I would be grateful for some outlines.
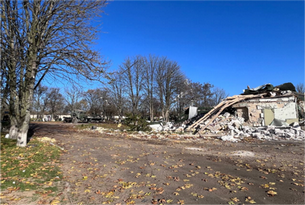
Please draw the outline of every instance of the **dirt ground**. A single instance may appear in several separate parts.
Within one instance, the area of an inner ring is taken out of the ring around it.
[[[216,139],[206,139],[192,140],[188,139],[178,140],[174,138],[170,140],[148,139],[137,139],[126,133],[118,132],[114,134],[100,133],[92,131],[78,131],[73,124],[55,123],[39,123],[31,125],[34,129],[34,137],[48,137],[57,139],[56,144],[64,149],[61,159],[64,179],[61,183],[64,195],[63,204],[184,204],[247,204],[251,203],[264,204],[304,204],[304,142],[286,141],[261,141],[250,139],[237,143],[226,142]],[[44,203],[50,203],[51,199],[47,199]]]

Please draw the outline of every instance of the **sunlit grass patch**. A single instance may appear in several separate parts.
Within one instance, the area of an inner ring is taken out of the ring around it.
[[[5,132],[0,132],[0,151],[1,151],[7,148],[11,147],[15,147],[16,145],[16,140],[6,139],[5,136],[7,133]]]
[[[16,147],[16,140],[9,139],[5,139],[4,136],[1,136],[1,178],[0,176],[1,184],[1,191],[7,190],[11,191],[18,190],[24,191],[31,190],[42,190],[48,188],[56,187],[55,182],[62,180],[62,175],[58,166],[59,160],[58,162],[61,151],[57,147],[50,144],[41,142],[36,139],[32,139],[28,144],[28,146],[23,148],[19,147]]]

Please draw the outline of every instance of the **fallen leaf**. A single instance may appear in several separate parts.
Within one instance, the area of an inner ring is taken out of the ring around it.
[[[234,202],[239,202],[240,200],[236,197],[230,199]]]
[[[58,200],[52,200],[50,204],[53,205],[59,204],[61,202]]]
[[[277,192],[273,191],[274,190],[271,190],[267,191],[268,195],[273,196],[277,195]]]

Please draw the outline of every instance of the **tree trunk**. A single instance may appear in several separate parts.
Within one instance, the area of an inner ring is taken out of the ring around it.
[[[150,107],[150,119],[152,123],[154,120],[153,106],[151,102]]]
[[[165,111],[163,107],[161,111],[162,117],[163,122],[165,119]]]
[[[27,135],[29,127],[30,117],[30,112],[28,111],[24,120],[21,125],[18,125],[17,120],[13,118],[12,120],[11,118],[11,125],[10,129],[9,134],[10,139],[17,139],[17,146],[21,147],[25,147],[27,144]]]
[[[4,115],[4,110],[0,112],[0,131],[1,133],[3,128],[2,123]]]
[[[169,109],[166,109],[165,114],[165,121],[168,122],[169,122]]]
[[[16,125],[14,124],[12,124],[12,120],[11,119],[11,124],[9,132],[9,138],[12,139],[17,139],[18,133],[18,129]]]
[[[30,118],[30,113],[31,112],[27,111],[26,116],[21,126],[18,130],[17,145],[17,146],[21,147],[25,147],[27,144],[27,136],[29,128]]]
[[[18,135],[17,142],[17,146],[20,147],[26,147],[27,143],[27,137],[28,129],[26,128],[19,130]]]

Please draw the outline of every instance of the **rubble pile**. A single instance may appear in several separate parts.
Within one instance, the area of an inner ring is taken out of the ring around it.
[[[305,140],[305,131],[301,129],[298,123],[295,123],[291,126],[273,126],[255,127],[247,126],[243,118],[234,116],[229,113],[224,113],[223,115],[219,115],[214,121],[214,122],[208,125],[205,130],[201,134],[197,134],[183,133],[184,125],[178,127],[171,123],[166,123],[164,126],[160,124],[155,124],[162,128],[158,131],[154,130],[150,132],[146,132],[140,131],[132,133],[128,133],[128,136],[140,139],[148,139],[171,140],[185,140],[196,141],[202,139],[210,139],[216,137],[221,140],[225,141],[236,142],[240,141],[246,137],[251,137],[256,138],[260,140],[295,140],[300,141]],[[90,131],[97,132],[110,135],[115,135],[121,132],[120,130],[110,130],[100,127],[96,127],[95,129],[89,128],[84,130]],[[207,124],[209,122],[204,122]]]
[[[178,129],[175,127],[173,123],[166,123],[165,126],[164,126],[160,124],[155,124],[165,128],[166,131],[159,132],[155,130],[155,131],[146,132],[142,131],[135,131],[129,132],[126,130],[115,130],[96,126],[89,128],[84,129],[80,129],[79,132],[88,132],[88,131],[97,133],[106,134],[109,136],[116,136],[120,135],[124,137],[130,137],[143,140],[151,140],[149,139],[166,141],[177,140],[185,140],[190,141],[192,142],[201,140],[203,138],[198,135],[190,134],[178,134],[173,132]]]
[[[298,122],[299,122],[298,113],[302,113],[304,104],[300,101],[297,93],[295,93],[295,87],[290,83],[285,83],[274,88],[270,83],[253,89],[247,88],[243,94],[229,97],[216,106],[208,113],[187,127],[186,130],[202,135],[213,134],[225,141],[231,141],[235,142],[247,137],[253,137],[262,140],[305,140],[305,132],[301,128]],[[227,108],[231,108],[235,109],[234,116],[227,112],[223,114]]]
[[[301,129],[298,123],[294,122],[292,126],[273,126],[253,127],[249,126],[244,122],[244,118],[240,117],[236,117],[227,112],[222,115],[220,115],[211,123],[209,123],[209,120],[201,124],[205,125],[209,124],[201,134],[214,134],[224,141],[228,141],[235,142],[239,141],[245,137],[252,137],[256,138],[260,140],[305,140],[305,131]]]
[[[161,123],[149,125],[152,130],[152,131],[161,132],[184,132],[184,130],[186,127],[185,123],[181,124],[183,125],[178,126],[176,125],[172,122],[168,122],[166,123]]]
[[[304,140],[305,138],[305,134],[304,130],[302,130],[298,123],[294,123],[294,125],[292,126],[287,127],[283,126],[279,127],[275,126],[262,127],[258,128],[252,132],[252,136],[257,138],[260,139],[273,139],[277,140],[281,139],[292,140]]]
[[[196,131],[203,132],[205,129],[209,124],[214,122],[217,118],[226,108],[230,107],[235,104],[242,101],[253,98],[262,97],[267,94],[264,93],[263,94],[253,95],[237,95],[230,97],[228,97],[223,101],[216,106],[210,111],[205,115],[197,121],[188,127],[186,129],[189,131]]]

